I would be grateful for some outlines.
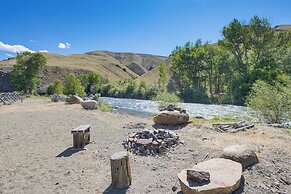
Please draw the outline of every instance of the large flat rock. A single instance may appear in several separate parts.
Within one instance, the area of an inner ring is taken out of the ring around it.
[[[181,186],[181,190],[183,194],[229,194],[239,188],[242,174],[242,166],[240,163],[227,159],[220,158],[216,158],[198,164],[192,168],[192,170],[210,172],[210,181],[206,183],[200,183],[192,181],[187,178],[187,170],[185,169],[178,174],[178,178]]]

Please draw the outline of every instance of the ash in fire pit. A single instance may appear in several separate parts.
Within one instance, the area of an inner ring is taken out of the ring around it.
[[[173,132],[164,130],[162,129],[150,130],[146,129],[146,130],[139,132],[134,133],[129,135],[128,139],[123,142],[124,147],[129,151],[130,151],[135,154],[143,156],[154,155],[162,155],[164,154],[171,149],[175,147],[181,143],[177,134]]]

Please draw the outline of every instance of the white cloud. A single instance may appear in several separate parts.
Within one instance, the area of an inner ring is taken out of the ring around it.
[[[38,41],[30,39],[29,41],[33,43],[36,43]]]
[[[39,52],[48,53],[48,50],[39,50]]]
[[[67,49],[71,47],[71,44],[67,43],[59,43],[58,46],[58,48],[65,49]]]
[[[6,54],[6,56],[10,57],[14,57],[14,56],[10,54]]]
[[[0,50],[2,50],[16,53],[27,52],[25,51],[31,52],[35,52],[22,45],[12,45],[6,44],[0,41]]]

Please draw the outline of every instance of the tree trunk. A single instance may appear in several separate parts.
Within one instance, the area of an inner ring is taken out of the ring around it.
[[[131,171],[129,161],[129,157],[127,152],[125,151],[121,151],[123,152],[119,152],[112,155],[110,159],[111,167],[112,187],[116,188],[117,189],[121,189],[128,188],[131,184],[131,179],[132,181],[131,175]]]
[[[209,74],[209,91],[212,98],[213,96],[213,91],[212,80],[212,75],[213,77],[212,73],[212,69]]]

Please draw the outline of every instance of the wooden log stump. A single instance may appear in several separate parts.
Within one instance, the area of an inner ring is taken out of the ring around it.
[[[111,167],[112,187],[118,189],[123,189],[128,188],[131,184],[132,177],[131,176],[131,171],[130,166],[128,153],[126,151],[123,151],[116,153],[111,156],[110,161]]]

